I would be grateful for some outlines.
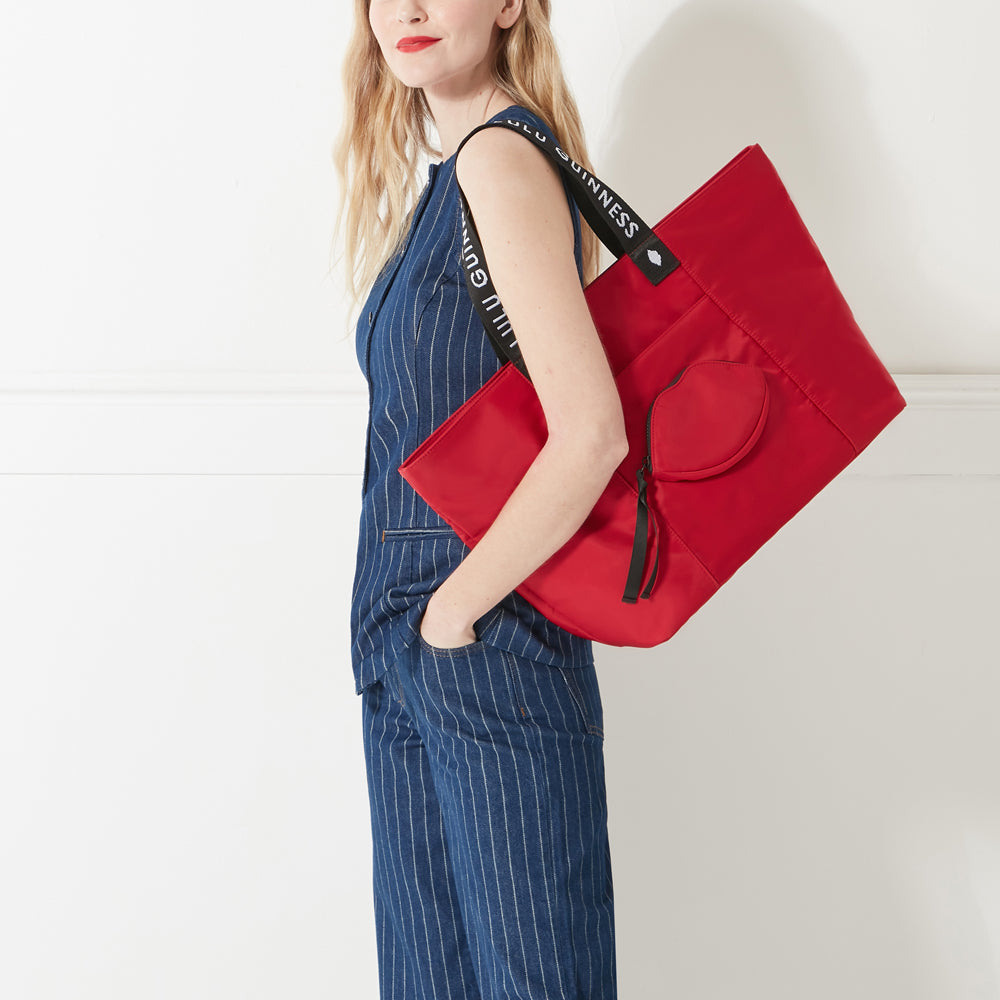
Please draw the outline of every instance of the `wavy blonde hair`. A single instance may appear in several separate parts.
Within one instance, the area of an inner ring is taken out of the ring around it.
[[[404,86],[387,67],[369,22],[369,0],[354,0],[355,23],[342,70],[347,111],[332,155],[340,180],[340,201],[335,227],[335,241],[342,233],[347,260],[347,284],[354,310],[386,263],[401,247],[420,193],[418,170],[420,155],[442,156],[428,140],[428,127],[434,122],[422,89]],[[565,79],[550,24],[551,0],[524,0],[521,15],[512,27],[501,30],[495,53],[491,80],[516,103],[530,110],[550,126],[565,152],[592,173],[579,110]],[[581,216],[583,269],[585,285],[596,277],[599,264],[599,241]]]

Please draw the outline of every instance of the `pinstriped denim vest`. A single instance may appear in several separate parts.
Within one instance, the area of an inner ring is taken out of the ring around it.
[[[470,551],[454,531],[398,473],[398,466],[429,434],[501,368],[466,289],[461,266],[461,224],[453,157],[428,167],[428,183],[422,192],[404,246],[375,279],[355,332],[358,361],[368,381],[370,403],[357,558],[351,605],[352,659],[357,693],[377,680],[416,636],[427,600]],[[545,663],[579,667],[593,663],[592,643],[555,625],[514,590],[477,620],[473,628],[481,641]],[[554,141],[550,128],[530,111],[516,104],[490,119],[512,118],[529,124]],[[567,191],[573,222],[577,267],[582,279],[582,249],[579,211]]]

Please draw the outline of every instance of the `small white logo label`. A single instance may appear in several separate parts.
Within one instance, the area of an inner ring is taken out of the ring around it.
[[[651,249],[647,249],[647,255],[649,259],[654,265],[659,266],[662,264],[662,258],[658,251]]]

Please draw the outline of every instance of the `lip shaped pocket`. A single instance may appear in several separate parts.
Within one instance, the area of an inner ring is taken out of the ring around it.
[[[763,369],[749,364],[717,360],[695,362],[685,368],[674,382],[657,395],[650,409],[649,438],[651,474],[653,478],[666,481],[697,480],[720,474],[739,462],[757,443],[766,422],[769,405],[768,385]]]

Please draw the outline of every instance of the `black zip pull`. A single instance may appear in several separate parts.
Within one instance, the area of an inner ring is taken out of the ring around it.
[[[626,603],[636,603],[638,599],[649,599],[658,571],[659,547],[659,531],[654,512],[650,509],[647,497],[647,480],[643,473],[651,474],[651,421],[656,399],[665,390],[676,384],[686,369],[685,365],[670,383],[657,393],[647,411],[646,432],[647,453],[637,472],[638,502],[632,554],[622,601]],[[651,519],[653,525],[655,558],[649,581],[640,593],[648,546],[648,525]]]
[[[648,453],[637,471],[638,496],[636,522],[632,554],[622,602],[635,604],[638,598],[646,599],[650,596],[658,565],[658,528],[654,514],[650,511],[647,499],[647,483],[643,472],[651,473],[651,459]],[[648,546],[648,525],[652,517],[655,535],[656,559],[650,580],[641,594],[640,593]]]

